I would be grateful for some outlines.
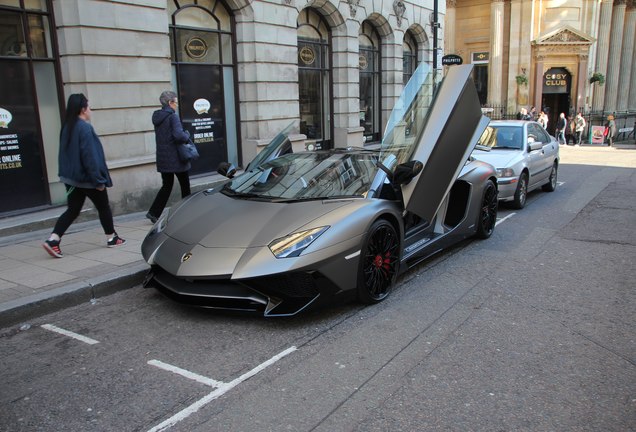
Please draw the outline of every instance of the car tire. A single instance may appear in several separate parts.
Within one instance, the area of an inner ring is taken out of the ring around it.
[[[528,189],[528,176],[526,172],[524,172],[520,175],[512,204],[512,207],[516,209],[521,209],[525,207],[527,197]]]
[[[542,190],[548,192],[552,192],[556,189],[557,185],[558,167],[557,163],[555,162],[552,167],[552,169],[550,174],[548,183],[547,183],[542,186]]]
[[[367,304],[377,303],[385,299],[390,293],[396,280],[399,267],[400,249],[400,242],[398,234],[394,226],[384,219],[379,219],[373,223],[364,241],[361,251],[358,275],[358,298],[360,302]]]
[[[484,188],[479,214],[478,216],[477,229],[475,236],[481,239],[486,239],[490,237],[494,230],[496,222],[498,209],[498,198],[497,189],[494,182],[492,180],[488,180]]]

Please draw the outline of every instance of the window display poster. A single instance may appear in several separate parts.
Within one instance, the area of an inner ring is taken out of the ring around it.
[[[227,161],[227,146],[225,136],[225,111],[222,91],[223,87],[221,66],[190,64],[188,65],[179,65],[178,71],[179,89],[179,111],[184,128],[190,132],[191,139],[197,147],[200,157],[192,163],[191,174],[215,172],[220,162]]]
[[[33,91],[28,64],[24,62],[5,61],[0,63],[0,214],[12,211],[43,205],[47,203],[47,182],[44,175],[37,115],[34,103]]]

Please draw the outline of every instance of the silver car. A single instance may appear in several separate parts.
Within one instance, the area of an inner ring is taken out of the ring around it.
[[[513,208],[520,209],[525,206],[528,192],[541,187],[544,191],[551,192],[556,189],[559,160],[559,144],[539,123],[533,121],[511,120],[490,121],[489,127],[482,136],[480,144],[492,149],[486,152],[477,147],[473,154],[475,158],[490,163],[496,168],[498,180],[499,200],[511,202]]]

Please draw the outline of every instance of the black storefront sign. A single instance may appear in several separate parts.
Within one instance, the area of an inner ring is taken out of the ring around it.
[[[222,85],[221,66],[193,64],[181,64],[178,69],[179,89],[179,110],[184,128],[189,131],[192,139],[196,145],[200,155],[199,159],[192,162],[191,174],[197,174],[215,172],[220,162],[227,161],[227,146],[225,132],[225,119]]]
[[[459,55],[453,54],[447,54],[449,55],[444,55],[442,58],[442,65],[460,65],[463,63],[463,59]]]

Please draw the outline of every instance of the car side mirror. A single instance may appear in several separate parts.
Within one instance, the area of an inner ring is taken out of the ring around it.
[[[231,179],[232,178],[233,178],[236,173],[236,169],[233,164],[232,164],[228,162],[222,162],[218,165],[217,169],[217,173]]]
[[[543,147],[543,143],[541,142],[529,141],[529,145],[530,151],[532,151],[541,150]]]
[[[394,184],[399,185],[406,185],[423,170],[423,165],[420,161],[414,160],[398,165],[393,173],[393,180]]]

